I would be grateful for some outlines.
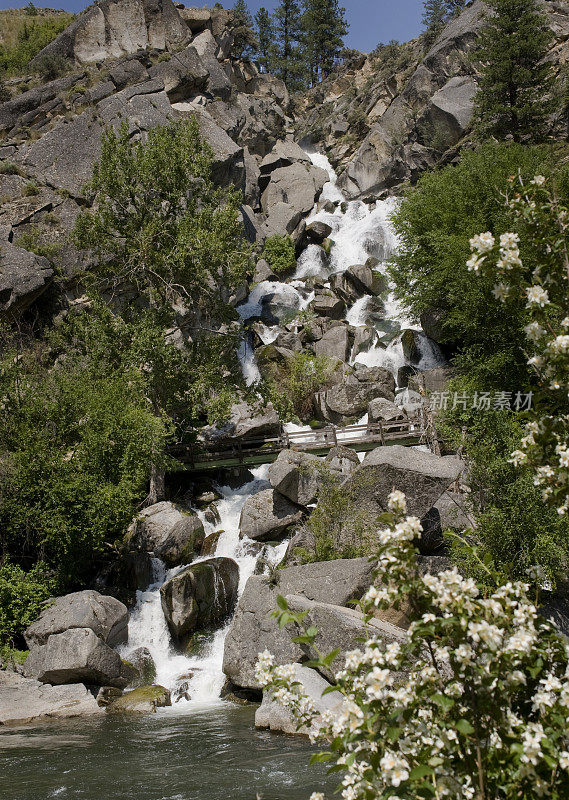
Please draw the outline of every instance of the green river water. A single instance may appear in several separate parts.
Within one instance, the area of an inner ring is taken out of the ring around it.
[[[279,800],[308,800],[312,791],[325,789],[330,798],[336,782],[326,778],[323,768],[307,766],[313,750],[306,739],[255,731],[253,727],[254,709],[224,703],[189,714],[162,712],[155,715],[127,718],[102,717],[48,722],[25,728],[0,728],[0,800],[157,800]]]

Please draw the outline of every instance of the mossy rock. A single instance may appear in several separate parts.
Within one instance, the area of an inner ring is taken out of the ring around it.
[[[164,687],[155,684],[149,686],[139,687],[130,692],[126,693],[109,704],[107,708],[108,713],[134,714],[141,713],[155,713],[157,708],[162,707],[166,707],[171,705],[171,696],[169,691]]]

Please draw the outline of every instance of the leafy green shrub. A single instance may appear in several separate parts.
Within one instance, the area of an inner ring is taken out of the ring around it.
[[[432,308],[444,312],[444,344],[460,355],[459,365],[473,374],[475,370],[488,389],[520,388],[529,376],[524,355],[525,339],[523,328],[527,320],[526,303],[519,299],[504,307],[493,293],[494,281],[486,276],[474,281],[466,266],[470,254],[469,238],[482,231],[507,230],[522,232],[523,226],[505,205],[500,193],[506,187],[508,178],[520,170],[522,175],[532,177],[535,173],[550,174],[564,152],[546,147],[526,147],[514,144],[487,144],[475,152],[464,152],[458,165],[423,174],[415,188],[410,189],[394,215],[394,224],[403,244],[391,264],[390,272],[401,302],[415,318]],[[556,174],[560,198],[567,197],[567,169]],[[523,241],[522,257],[530,259],[535,255],[531,242]]]
[[[569,571],[569,520],[544,505],[539,489],[534,486],[531,469],[517,470],[510,461],[510,454],[518,445],[523,432],[523,421],[515,412],[465,409],[459,408],[444,412],[438,418],[437,427],[453,448],[462,446],[469,464],[470,497],[478,527],[472,534],[482,556],[490,556],[494,564],[513,579],[528,580],[528,569],[539,563],[548,577],[554,584],[559,575]],[[453,540],[452,557],[467,573],[482,581],[485,575],[478,562],[468,560],[469,550],[459,541]],[[473,396],[479,386],[469,377],[460,377],[450,382],[449,391]]]
[[[27,71],[31,60],[66,28],[74,18],[73,14],[56,14],[52,15],[31,18],[27,15],[23,15],[23,22],[19,26],[14,45],[0,46],[0,74],[11,75],[22,74]],[[48,72],[56,66],[54,61]]]
[[[12,645],[19,642],[22,632],[38,616],[42,603],[54,594],[58,588],[52,572],[47,569],[45,564],[38,562],[27,572],[18,566],[8,562],[0,565],[0,643],[7,645]],[[4,660],[9,654],[0,652],[0,659]]]
[[[302,420],[309,419],[313,412],[313,395],[323,387],[329,379],[335,367],[335,362],[327,357],[314,355],[309,352],[296,352],[284,363],[272,366],[269,374],[265,379],[265,393],[283,419],[290,419],[296,416]]]
[[[39,189],[36,183],[30,180],[25,186],[23,191],[23,195],[27,197],[33,196],[37,196],[39,193]]]
[[[56,258],[62,246],[56,243],[43,241],[37,229],[33,231],[21,234],[15,242],[17,246],[44,257],[50,260]]]
[[[296,268],[296,263],[295,246],[290,236],[283,236],[276,234],[267,238],[265,242],[263,253],[263,257],[268,263],[275,274],[280,275]]]
[[[55,54],[47,54],[36,59],[34,63],[34,69],[44,81],[50,81],[62,76],[70,69],[70,62],[63,57]]]
[[[11,161],[7,160],[2,160],[4,161],[0,161],[0,174],[9,175],[18,175],[22,173],[18,165]]]

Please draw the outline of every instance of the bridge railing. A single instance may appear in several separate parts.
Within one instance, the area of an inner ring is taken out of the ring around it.
[[[284,449],[305,450],[327,450],[339,445],[346,446],[372,444],[385,445],[392,441],[412,438],[419,439],[423,433],[422,425],[412,420],[397,420],[389,422],[380,422],[338,427],[333,425],[308,431],[287,432],[282,428],[279,436],[257,437],[237,440],[204,442],[197,446],[178,446],[170,449],[171,456],[194,466],[200,463],[233,459],[240,461],[253,455],[275,454]]]

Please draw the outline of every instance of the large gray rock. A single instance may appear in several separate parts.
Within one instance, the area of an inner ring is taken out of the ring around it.
[[[189,46],[184,50],[175,54],[167,61],[160,62],[149,69],[149,75],[153,78],[159,78],[163,81],[165,90],[172,103],[183,101],[194,93],[205,90],[209,75],[194,46]]]
[[[306,453],[285,449],[279,453],[277,460],[269,468],[268,477],[272,487],[287,498],[293,503],[305,507],[315,502],[321,485],[321,469],[319,472],[320,461],[316,456]]]
[[[277,595],[301,595],[309,600],[342,606],[363,595],[373,580],[374,564],[365,558],[313,563],[286,568],[278,571],[274,582],[260,576],[254,576],[249,579],[239,603],[225,643],[223,670],[233,683],[244,688],[259,688],[255,675],[255,666],[259,652],[268,649],[280,664],[303,660],[304,653],[300,645],[292,642],[290,630],[280,630],[271,614],[277,607]]]
[[[407,414],[404,409],[396,405],[392,402],[383,398],[376,398],[370,402],[368,409],[368,419],[370,423],[403,421],[407,420]]]
[[[331,469],[344,478],[349,476],[359,467],[360,463],[359,457],[355,451],[347,447],[341,446],[335,446],[328,453],[325,460]]]
[[[315,354],[338,360],[342,362],[347,362],[349,357],[350,347],[350,330],[348,326],[341,325],[332,328],[325,332],[321,339],[314,343],[314,350]]]
[[[93,695],[83,684],[51,686],[9,671],[0,671],[0,725],[22,725],[45,719],[64,718],[102,714],[103,710]]]
[[[126,542],[129,547],[145,552],[153,552],[155,556],[165,562],[168,568],[189,563],[200,551],[205,535],[203,524],[196,514],[183,511],[171,502],[163,501],[145,509],[138,515],[129,528],[126,537]]]
[[[332,682],[336,673],[344,667],[346,652],[358,648],[362,641],[373,636],[379,637],[387,644],[394,642],[404,643],[407,637],[405,630],[380,619],[372,619],[366,625],[363,614],[354,608],[346,608],[328,603],[313,601],[299,595],[287,595],[286,598],[291,609],[296,612],[307,612],[303,622],[307,627],[314,626],[318,628],[318,633],[314,642],[314,648],[305,647],[307,655],[311,658],[317,658],[317,651],[325,655],[339,648],[340,652],[328,668],[322,668],[323,675]]]
[[[316,295],[312,302],[311,306],[315,314],[319,316],[328,317],[334,320],[341,320],[344,316],[346,308],[344,301],[331,292]]]
[[[89,628],[73,628],[60,633],[52,634],[44,645],[33,645],[24,666],[26,677],[32,677],[42,682],[56,685],[65,684],[83,683],[101,686],[113,686],[123,689],[134,676],[134,670],[123,663],[117,651],[108,646]]]
[[[254,408],[244,401],[233,405],[230,411],[229,420],[224,426],[209,426],[202,431],[203,440],[208,443],[220,441],[227,439],[243,440],[275,436],[280,435],[281,425],[279,417],[271,403],[261,408]]]
[[[253,539],[259,541],[268,541],[276,539],[283,535],[294,525],[300,522],[304,514],[303,510],[291,502],[288,498],[271,488],[262,491],[247,498],[241,513],[239,526],[241,537]]]
[[[395,445],[386,447],[379,447],[369,453],[360,466],[344,485],[347,493],[357,506],[379,514],[386,510],[389,495],[394,488],[406,494],[409,514],[422,518],[466,468],[464,462],[455,456],[441,457],[416,449]]]
[[[392,374],[383,368],[374,368],[369,370],[365,369],[357,371],[339,384],[315,395],[315,404],[320,418],[338,424],[355,422],[365,414],[368,410],[369,403],[376,398],[383,398],[390,401],[394,400],[395,381]]]
[[[176,639],[182,640],[195,630],[212,628],[225,620],[231,613],[237,600],[239,577],[239,567],[233,559],[219,557],[204,560],[190,566],[166,582],[160,589],[162,606],[170,631]]]
[[[314,166],[300,163],[295,163],[289,166],[280,168],[271,173],[271,179],[261,198],[262,208],[267,217],[265,228],[265,235],[279,234],[281,235],[292,234],[302,219],[310,213],[325,184],[329,180],[327,172]]]
[[[323,692],[330,687],[329,683],[316,671],[296,662],[295,666],[295,680],[301,685],[303,693],[312,699],[315,709],[319,715],[312,727],[316,729],[320,727],[319,720],[324,713],[340,713],[343,697],[338,692],[332,692],[323,696]],[[298,729],[296,722],[288,710],[274,700],[270,691],[264,691],[262,703],[255,713],[255,727],[259,729],[268,729],[274,732],[279,732],[290,734],[308,735],[310,731],[304,728]]]
[[[447,148],[456,144],[465,134],[471,123],[474,107],[474,99],[477,89],[477,82],[471,76],[454,76],[445,85],[432,96],[429,106],[425,114],[424,121],[427,125],[431,125],[435,133]]]
[[[45,644],[50,636],[72,629],[90,629],[105,643],[112,647],[126,642],[128,638],[128,612],[125,605],[113,597],[101,595],[98,591],[85,590],[56,598],[42,611],[40,615],[27,629],[25,633],[26,642],[29,648]]]
[[[2,241],[0,245],[0,318],[13,318],[18,316],[30,306],[51,284],[54,272],[52,267],[47,259],[16,246],[6,241]]]
[[[93,63],[147,49],[168,50],[180,49],[191,40],[191,32],[179,14],[172,0],[102,0],[95,5],[89,7],[64,31],[42,50],[32,62],[32,67],[44,57],[58,56],[81,63]]]

